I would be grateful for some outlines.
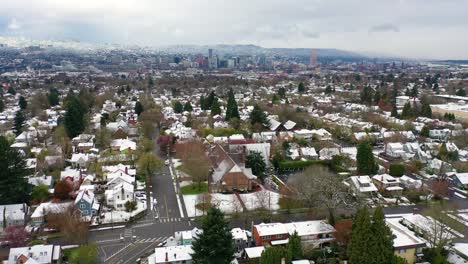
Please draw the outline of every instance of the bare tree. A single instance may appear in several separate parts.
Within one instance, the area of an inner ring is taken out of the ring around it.
[[[205,147],[202,142],[198,141],[191,141],[187,142],[176,144],[176,150],[179,157],[181,158],[185,172],[189,174],[194,182],[198,182],[198,188],[201,189],[202,182],[207,181],[209,175],[211,171],[211,163],[208,157],[206,152]]]
[[[77,208],[73,206],[69,206],[65,211],[58,213],[49,213],[46,215],[47,225],[52,228],[59,230],[64,236],[67,241],[71,243],[87,243],[89,234],[89,227],[87,222],[82,220],[81,213]]]
[[[308,208],[323,208],[327,210],[329,215],[329,220],[331,224],[334,224],[335,212],[338,208],[350,206],[353,200],[351,194],[342,182],[343,179],[339,176],[332,173],[325,166],[313,166],[305,170],[305,171],[294,177],[290,178],[289,184],[295,191],[298,199],[302,200]]]
[[[448,205],[442,202],[442,203],[431,204],[431,206],[424,211],[424,215],[429,216],[425,219],[421,220],[420,226],[424,226],[424,230],[421,230],[424,235],[432,248],[440,249],[440,250],[450,245],[452,241],[456,238],[453,231],[463,231],[464,226],[459,222],[448,215],[448,214],[457,215],[457,208],[453,206]]]

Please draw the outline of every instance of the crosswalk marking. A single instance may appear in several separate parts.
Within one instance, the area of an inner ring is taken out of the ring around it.
[[[168,239],[169,237],[165,236],[167,237],[163,237],[147,238],[138,239],[133,243],[137,244],[148,243],[152,243],[161,241],[162,242]]]
[[[160,217],[159,222],[162,223],[177,222],[179,222],[183,219],[179,218],[161,218]]]

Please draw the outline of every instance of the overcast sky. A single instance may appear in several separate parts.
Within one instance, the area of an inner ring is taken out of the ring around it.
[[[334,48],[348,50],[417,58],[452,59],[468,59],[468,0],[462,0],[0,0],[0,35],[15,35],[38,39],[70,39],[88,42],[132,44],[155,46],[178,44],[254,44],[266,47]]]

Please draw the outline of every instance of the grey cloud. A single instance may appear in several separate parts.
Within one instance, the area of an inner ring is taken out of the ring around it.
[[[384,23],[386,24],[382,24],[371,27],[369,30],[370,33],[381,32],[398,32],[400,31],[399,27],[393,24],[389,23]]]

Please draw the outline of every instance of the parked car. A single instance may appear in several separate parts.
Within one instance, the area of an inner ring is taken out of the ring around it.
[[[170,163],[170,161],[168,160],[167,161],[166,159],[165,164],[167,167]]]

